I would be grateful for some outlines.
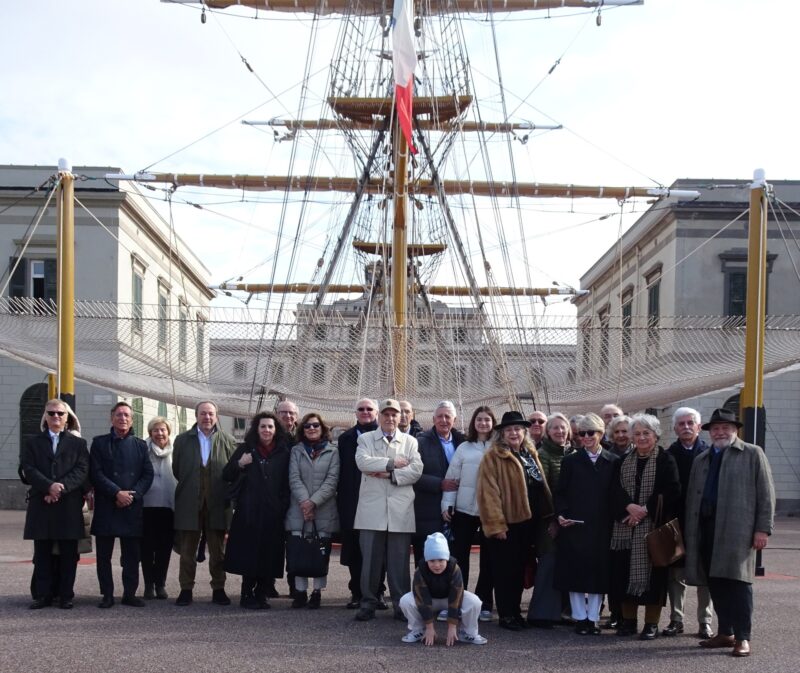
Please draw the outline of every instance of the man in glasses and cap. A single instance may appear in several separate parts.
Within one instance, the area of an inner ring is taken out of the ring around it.
[[[705,649],[732,648],[733,656],[744,657],[749,655],[753,605],[752,584],[754,578],[756,552],[765,548],[774,523],[775,495],[770,467],[762,448],[740,440],[736,433],[742,426],[734,413],[726,409],[716,409],[702,429],[709,431],[712,447],[696,457],[692,465],[687,491],[686,512],[686,581],[694,585],[707,585],[718,619],[718,633],[712,638],[700,641],[699,645]]]
[[[423,467],[416,438],[399,430],[400,406],[398,400],[386,399],[380,403],[379,428],[358,436],[356,463],[362,474],[354,526],[359,532],[360,549],[363,562],[361,578],[361,606],[355,618],[360,621],[374,619],[382,568],[385,564],[388,584],[396,619],[405,619],[399,607],[400,598],[410,591],[409,550],[412,535],[415,531],[414,501],[415,497],[413,485],[419,480]]]

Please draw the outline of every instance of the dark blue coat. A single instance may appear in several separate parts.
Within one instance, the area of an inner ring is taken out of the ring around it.
[[[154,473],[145,441],[134,436],[131,431],[125,438],[119,438],[112,432],[108,434],[95,437],[92,442],[90,452],[90,480],[95,490],[95,507],[91,533],[98,536],[129,537],[142,537],[142,519],[143,497],[152,484]],[[121,490],[135,490],[134,501],[130,506],[123,508],[116,507],[116,495]]]
[[[416,527],[416,536],[426,536],[434,532],[441,532],[443,525],[441,502],[442,497],[441,482],[445,477],[449,464],[435,427],[419,434],[417,438],[419,453],[423,463],[423,472],[419,480],[414,484],[415,496],[414,504]],[[465,436],[453,427],[451,435],[455,449],[464,441]]]

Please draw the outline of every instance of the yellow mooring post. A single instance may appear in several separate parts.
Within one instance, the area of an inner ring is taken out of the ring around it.
[[[766,411],[764,407],[763,394],[767,273],[767,218],[768,206],[767,197],[768,187],[763,169],[754,171],[754,179],[751,185],[749,217],[746,311],[745,375],[740,398],[741,420],[744,424],[742,435],[743,441],[765,447]],[[756,560],[756,575],[763,576],[765,571],[759,549]]]
[[[58,397],[68,403],[75,411],[74,358],[74,250],[75,246],[74,227],[74,179],[69,162],[60,158],[58,168],[60,183],[58,190],[57,247],[57,299],[58,321],[58,364],[57,387]]]

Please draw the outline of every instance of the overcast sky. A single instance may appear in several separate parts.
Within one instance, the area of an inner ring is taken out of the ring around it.
[[[797,167],[800,145],[794,104],[799,53],[800,2],[796,0],[649,0],[642,6],[604,11],[600,28],[586,12],[518,14],[496,19],[500,64],[495,63],[489,24],[474,16],[464,24],[476,89],[503,76],[506,107],[515,119],[564,124],[564,130],[533,136],[525,146],[514,142],[517,170],[527,179],[549,182],[634,185],[669,184],[678,178],[749,179],[754,169],[763,166],[769,179],[800,178]],[[214,13],[202,25],[198,9],[146,0],[31,0],[0,3],[0,163],[53,164],[63,155],[75,165],[111,165],[131,172],[148,167],[158,171],[285,173],[291,157],[291,143],[274,143],[271,133],[241,125],[239,120],[295,116],[312,25],[310,18],[260,12]],[[211,269],[214,283],[248,272],[247,281],[268,280],[277,224],[257,204],[221,204],[242,195],[196,197],[214,201],[213,212],[200,213],[189,206],[175,206],[177,229]],[[526,216],[526,242],[536,267],[536,281],[578,284],[578,278],[632,220],[600,216],[618,211],[616,204],[605,201],[534,208]],[[319,23],[305,116],[321,108],[338,22],[326,18]],[[328,216],[306,253],[312,263],[336,228]],[[332,153],[321,160],[319,171],[344,169],[348,159]],[[503,111],[498,99],[487,101],[483,117],[496,119]],[[506,243],[513,246],[521,240],[515,221]]]

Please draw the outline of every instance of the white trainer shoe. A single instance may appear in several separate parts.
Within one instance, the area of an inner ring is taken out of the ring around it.
[[[462,642],[475,645],[484,645],[489,641],[484,637],[479,634],[471,635],[463,631],[459,631],[458,636],[459,640]]]
[[[407,643],[414,643],[419,642],[423,639],[424,635],[424,631],[410,631],[401,638],[402,642]]]
[[[491,622],[493,618],[492,611],[488,610],[481,610],[479,614],[479,622]]]

